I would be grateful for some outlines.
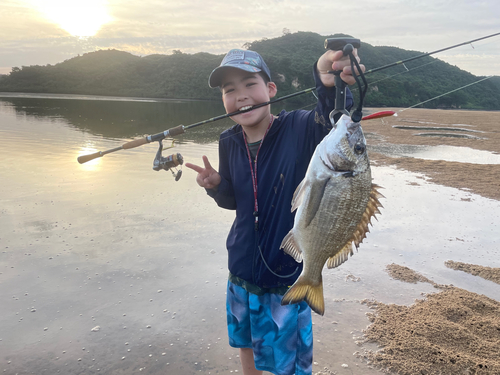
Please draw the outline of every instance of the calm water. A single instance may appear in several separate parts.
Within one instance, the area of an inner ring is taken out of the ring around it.
[[[240,370],[238,352],[228,346],[225,317],[225,291],[227,276],[225,239],[235,213],[219,209],[195,182],[195,173],[185,168],[181,179],[176,183],[169,172],[151,170],[157,144],[111,154],[82,165],[75,160],[80,155],[113,148],[137,136],[155,133],[182,124],[186,125],[224,113],[221,104],[208,102],[108,100],[93,98],[36,96],[32,97],[0,97],[0,370],[7,374],[118,374],[127,373],[166,374],[229,374]],[[357,254],[338,269],[324,271],[326,308],[325,317],[315,316],[315,372],[326,368],[348,374],[377,374],[352,354],[363,349],[354,342],[369,323],[365,315],[368,310],[359,300],[372,297],[380,301],[410,304],[424,292],[434,291],[428,284],[408,284],[390,279],[384,268],[391,263],[406,265],[439,283],[450,283],[500,300],[500,286],[491,282],[446,268],[443,263],[448,259],[500,268],[500,203],[463,191],[431,184],[422,176],[385,167],[374,167],[374,181],[384,187],[384,210]],[[217,135],[232,124],[227,120],[192,130],[179,138],[174,148],[165,153],[180,152],[186,161],[198,163],[204,154],[217,165]]]

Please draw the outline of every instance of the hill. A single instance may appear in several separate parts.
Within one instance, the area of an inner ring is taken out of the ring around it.
[[[207,84],[209,74],[220,62],[223,56],[205,53],[187,54],[178,51],[171,55],[151,55],[140,57],[118,50],[100,50],[75,57],[55,65],[14,67],[9,75],[0,76],[0,91],[7,92],[56,93],[165,98],[217,99],[221,96],[217,89],[210,89]],[[411,106],[478,80],[480,78],[436,58],[427,57],[371,74],[367,78],[370,84],[365,106],[377,106],[404,107]],[[245,48],[257,51],[264,57],[278,86],[280,96],[314,86],[311,72],[313,63],[324,51],[324,38],[343,35],[324,36],[309,32],[289,33],[277,38],[260,40],[245,44]],[[494,77],[486,81],[426,103],[426,108],[459,108],[500,110],[500,77]],[[421,54],[417,51],[410,51],[394,47],[376,47],[363,42],[358,52],[367,70]],[[294,106],[311,103],[311,96],[300,96],[292,99]]]

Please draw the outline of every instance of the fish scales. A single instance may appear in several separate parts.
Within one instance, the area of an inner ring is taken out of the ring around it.
[[[353,246],[357,248],[366,236],[371,218],[380,213],[378,208],[382,206],[377,198],[383,197],[377,190],[378,186],[373,184],[366,149],[366,141],[359,123],[352,123],[349,117],[343,116],[339,121],[335,130],[332,130],[318,146],[311,160],[306,176],[297,189],[292,202],[292,211],[297,210],[293,228],[283,240],[281,247],[299,262],[303,261],[304,265],[301,275],[284,296],[281,304],[298,303],[304,299],[317,314],[324,315],[324,302],[321,272],[325,264],[330,268],[340,265],[353,253]]]

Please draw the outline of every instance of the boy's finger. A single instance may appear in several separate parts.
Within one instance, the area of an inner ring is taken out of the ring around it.
[[[191,169],[197,172],[197,173],[201,173],[203,170],[203,168],[199,166],[189,163],[185,163],[185,165],[186,167]]]
[[[343,52],[339,50],[340,51],[329,51],[331,52],[329,56],[330,60],[334,62],[335,61],[340,60],[343,56]]]
[[[208,159],[208,157],[204,155],[205,156],[202,156],[203,161],[206,169],[213,169]]]
[[[351,66],[347,66],[343,68],[343,73],[348,75],[352,75],[352,71]],[[362,64],[360,64],[360,67],[363,72],[365,71],[365,66]],[[355,71],[357,75],[359,75],[359,71],[358,71],[357,67],[355,67]]]

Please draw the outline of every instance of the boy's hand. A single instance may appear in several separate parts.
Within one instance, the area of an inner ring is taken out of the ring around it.
[[[221,182],[221,178],[219,174],[211,165],[206,156],[202,157],[204,164],[204,168],[190,163],[185,164],[186,167],[198,172],[196,180],[199,185],[207,189],[216,189]]]
[[[320,57],[317,64],[317,68],[322,82],[325,86],[330,87],[334,86],[334,75],[326,72],[334,70],[342,70],[340,77],[346,84],[351,85],[355,83],[355,80],[352,74],[349,56],[344,56],[342,51],[335,51],[329,50]],[[357,54],[357,49],[353,49],[353,53],[359,64],[360,60]],[[365,71],[364,65],[360,64],[360,68]]]

